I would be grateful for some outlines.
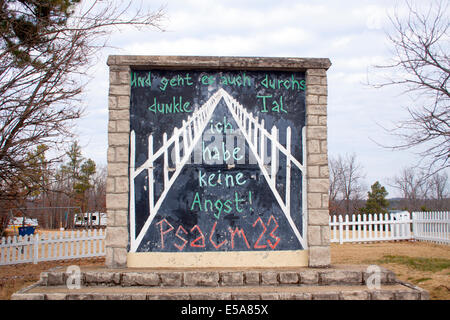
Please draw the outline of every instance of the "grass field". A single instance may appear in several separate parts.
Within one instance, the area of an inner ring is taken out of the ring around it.
[[[429,291],[431,299],[450,300],[450,246],[433,244],[425,242],[401,241],[403,242],[386,242],[363,244],[331,244],[331,258],[332,264],[377,264],[395,272],[398,279],[415,284]],[[24,264],[5,266],[0,266],[0,299],[9,299],[11,294],[26,286],[38,281],[41,272],[57,266],[66,267],[71,265],[88,266],[104,266],[104,258],[92,258],[90,259],[78,259],[62,261],[43,262],[35,265],[31,264]]]

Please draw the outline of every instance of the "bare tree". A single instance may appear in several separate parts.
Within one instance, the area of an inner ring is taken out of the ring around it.
[[[407,107],[409,118],[398,123],[390,132],[401,139],[397,145],[386,146],[395,149],[409,149],[417,146],[426,147],[420,155],[428,171],[435,172],[450,167],[450,97],[448,89],[448,81],[450,77],[449,44],[449,15],[450,9],[448,0],[435,0],[428,2],[418,2],[414,4],[405,0],[405,4],[408,11],[407,17],[402,17],[398,9],[389,17],[394,31],[387,35],[393,51],[394,61],[390,64],[376,67],[387,69],[391,75],[385,82],[375,85],[379,87],[396,85],[405,88],[404,92],[411,95],[413,100],[413,105]]]
[[[330,181],[329,193],[330,211],[332,212],[336,211],[336,203],[338,199],[339,189],[339,167],[338,162],[335,158],[330,156],[329,159],[329,169],[330,173],[329,177]]]
[[[390,185],[400,191],[402,199],[401,208],[412,211],[431,210],[446,210],[450,203],[448,185],[448,174],[445,172],[437,172],[430,176],[427,172],[416,167],[406,167],[401,170],[400,174],[397,175],[391,180]]]
[[[429,178],[429,196],[431,199],[429,206],[434,210],[444,210],[448,209],[449,199],[449,184],[448,186],[449,178],[447,172],[438,172],[434,174]]]
[[[141,8],[133,13],[130,0],[123,7],[123,2],[113,1],[43,0],[39,1],[29,0],[6,1],[0,0],[0,183],[0,199],[13,199],[18,197],[29,188],[25,176],[29,175],[27,165],[29,152],[41,143],[54,148],[71,135],[72,122],[83,114],[79,96],[86,84],[88,67],[94,63],[100,50],[105,47],[109,34],[123,26],[133,26],[139,28],[158,28],[163,16],[162,10],[152,12]]]
[[[399,175],[395,176],[390,184],[393,187],[397,189],[401,192],[402,198],[403,203],[402,204],[403,209],[415,211],[419,211],[424,204],[424,200],[428,197],[429,185],[427,182],[427,175],[422,171],[417,168],[412,167],[408,167],[402,169]]]
[[[105,165],[98,167],[95,175],[93,178],[93,187],[89,193],[88,212],[106,212],[106,183],[107,169]]]
[[[337,212],[348,214],[354,213],[359,208],[360,204],[359,202],[363,199],[365,189],[363,185],[364,174],[362,165],[358,163],[355,154],[351,154],[344,157],[340,155],[336,158],[330,157],[330,194],[331,208]]]

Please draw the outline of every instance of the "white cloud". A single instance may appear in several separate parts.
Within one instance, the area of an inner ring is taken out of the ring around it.
[[[172,39],[165,39],[154,42],[135,42],[125,47],[125,51],[129,54],[156,54],[168,55],[172,54],[181,55],[270,55],[272,51],[270,49],[277,48],[285,46],[289,47],[293,42],[300,43],[311,39],[311,34],[300,28],[287,27],[278,29],[273,31],[256,33],[247,35],[233,34],[212,34],[201,38],[187,37],[183,37]]]
[[[382,5],[374,5],[369,5],[353,9],[351,14],[357,19],[363,19],[367,28],[370,29],[376,29],[381,30],[385,24],[387,17],[386,12],[387,14],[387,8]]]
[[[348,46],[352,40],[352,37],[350,36],[342,36],[344,37],[339,37],[333,40],[331,44],[332,47],[335,48],[344,48]]]
[[[393,9],[390,0],[358,0],[338,1],[322,0],[311,2],[287,0],[272,1],[250,0],[207,1],[199,0],[168,0],[166,10],[168,17],[164,26],[167,32],[138,32],[127,28],[121,33],[115,33],[111,38],[111,45],[116,46],[121,50],[109,51],[118,54],[159,55],[295,56],[300,57],[329,57],[333,65],[328,72],[329,88],[328,112],[329,120],[329,149],[331,154],[356,152],[368,174],[368,183],[391,176],[403,166],[414,161],[415,157],[410,151],[392,152],[378,146],[372,140],[393,141],[378,124],[391,125],[405,116],[404,110],[399,107],[410,101],[399,95],[398,89],[375,89],[365,85],[368,75],[370,80],[381,75],[384,70],[374,70],[371,66],[383,64],[389,59],[384,31],[387,27],[386,11]],[[89,113],[79,124],[80,136],[87,146],[86,155],[106,164],[106,147],[108,71],[105,57],[95,71],[95,79],[91,82],[87,99]],[[159,3],[151,2],[154,8],[159,8]]]

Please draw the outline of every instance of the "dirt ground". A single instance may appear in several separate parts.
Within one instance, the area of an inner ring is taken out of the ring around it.
[[[72,265],[85,266],[97,266],[101,267],[104,266],[105,258],[85,258],[83,259],[78,259],[58,261],[41,262],[36,264],[27,263],[23,264],[0,266],[0,300],[9,300],[11,295],[22,288],[30,285],[39,280],[41,272],[47,271],[52,268],[60,266],[68,266]]]
[[[332,264],[375,264],[389,269],[395,273],[398,279],[414,284],[426,290],[430,293],[430,298],[436,300],[450,300],[450,246],[434,244],[426,242],[402,241],[400,242],[387,242],[360,244],[352,244],[348,243],[340,245],[336,244],[331,244],[331,258]],[[435,269],[433,270],[422,270],[424,269]]]
[[[331,258],[332,264],[376,264],[387,268],[395,272],[398,279],[412,283],[429,291],[431,299],[450,300],[450,246],[440,245],[424,242],[404,241],[400,242],[388,242],[361,244],[331,244]],[[0,299],[5,300],[9,299],[12,293],[37,281],[41,273],[57,266],[68,266],[72,265],[104,267],[104,258],[91,258],[89,259],[78,259],[61,261],[43,262],[36,264],[24,264],[5,266],[0,266]],[[424,270],[423,265],[427,268],[435,266],[434,270]],[[414,265],[417,261],[421,262],[422,266]]]

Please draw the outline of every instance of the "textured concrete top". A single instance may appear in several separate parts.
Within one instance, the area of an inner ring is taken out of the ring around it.
[[[110,55],[106,63],[110,66],[129,66],[137,69],[147,67],[157,67],[171,69],[235,69],[258,70],[268,70],[305,71],[308,69],[328,69],[331,65],[329,58],[302,58],[290,57],[286,58],[282,57],[236,57],[214,56],[166,56],[122,55]]]

